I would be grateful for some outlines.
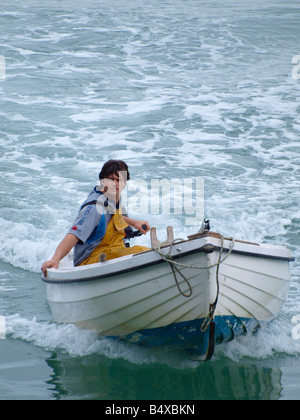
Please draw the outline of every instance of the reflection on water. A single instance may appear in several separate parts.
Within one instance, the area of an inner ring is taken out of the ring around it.
[[[52,378],[48,382],[53,393],[53,398],[60,399],[88,399],[111,400],[213,400],[225,399],[232,400],[276,400],[280,398],[282,390],[281,381],[281,371],[277,368],[266,368],[249,361],[244,363],[236,363],[228,359],[218,360],[198,365],[193,368],[181,369],[176,369],[163,364],[156,363],[147,365],[143,364],[138,366],[122,359],[112,360],[102,356],[96,355],[79,358],[74,358],[54,352],[50,358],[46,361],[53,370]]]

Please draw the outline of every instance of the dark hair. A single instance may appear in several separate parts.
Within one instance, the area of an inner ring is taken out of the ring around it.
[[[126,163],[120,160],[109,160],[109,161],[105,163],[99,175],[99,179],[101,180],[106,178],[114,174],[118,174],[118,172],[127,172],[127,182],[130,178],[130,175],[128,169],[128,167]]]

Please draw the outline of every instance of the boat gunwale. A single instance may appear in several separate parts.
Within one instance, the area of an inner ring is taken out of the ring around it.
[[[94,276],[78,278],[79,279],[63,279],[65,280],[57,279],[57,280],[45,278],[46,277],[42,276],[42,280],[47,283],[56,284],[65,284],[86,282],[104,279],[105,278],[109,278],[124,274],[142,269],[167,262],[161,257],[160,259],[145,263],[111,272],[112,273],[101,274]],[[208,252],[204,249],[208,246],[213,246],[213,244],[206,244],[201,247],[187,252],[172,256],[172,259],[177,259],[182,258],[199,252],[206,253]],[[147,253],[156,252],[152,250],[150,250],[145,252],[131,255],[131,257],[135,257],[140,256]],[[213,253],[215,249],[213,249],[209,252]]]
[[[160,259],[156,260],[117,270],[108,273],[91,276],[72,279],[52,279],[46,278],[43,274],[42,279],[45,283],[60,285],[64,284],[81,283],[91,282],[104,279],[109,279],[109,278],[136,271],[167,262],[161,257]],[[202,246],[171,256],[174,260],[186,257],[200,252],[203,253],[212,253],[216,251],[220,251],[222,247],[210,242],[205,242]],[[255,258],[271,259],[272,260],[291,262],[295,261],[295,258],[268,254],[266,253],[261,253],[253,251],[249,251],[233,249],[232,254],[248,256]],[[155,252],[153,249],[145,252],[131,255],[130,262],[132,258]],[[277,248],[268,248],[268,244],[252,244],[248,243],[250,245],[261,248],[265,245],[270,252]],[[201,238],[196,238],[176,243],[177,246],[184,243],[188,243]],[[228,247],[223,247],[223,253],[228,253],[231,249]],[[207,236],[207,239],[213,239],[215,238]],[[246,243],[242,241],[236,241],[244,244]],[[282,249],[289,250],[285,247],[282,247]],[[226,238],[226,242],[231,240]],[[90,265],[85,267],[90,268]]]

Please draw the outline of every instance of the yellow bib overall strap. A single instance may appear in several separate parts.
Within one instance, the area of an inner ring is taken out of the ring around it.
[[[106,256],[106,260],[110,260],[124,256],[141,252],[147,251],[150,249],[142,246],[135,246],[131,248],[126,248],[124,244],[123,238],[125,237],[125,229],[128,225],[123,218],[118,209],[112,217],[108,225],[106,233],[101,243],[95,248],[90,256],[80,265],[82,266],[97,263],[99,262],[100,255],[104,253]]]

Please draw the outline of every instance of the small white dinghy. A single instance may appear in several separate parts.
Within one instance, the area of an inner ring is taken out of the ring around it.
[[[153,348],[157,347],[185,350],[191,353],[193,357],[210,359],[214,352],[215,345],[232,340],[238,336],[256,331],[261,325],[269,322],[277,317],[287,297],[291,280],[289,264],[293,259],[289,250],[285,247],[251,243],[224,238],[219,234],[206,231],[191,236],[186,240],[173,240],[172,228],[168,228],[168,242],[160,246],[156,238],[156,231],[154,227],[151,232],[153,250],[83,267],[74,267],[72,254],[62,260],[58,270],[49,269],[45,279],[47,299],[55,321],[63,323],[73,323],[80,327],[97,331],[102,335]]]

